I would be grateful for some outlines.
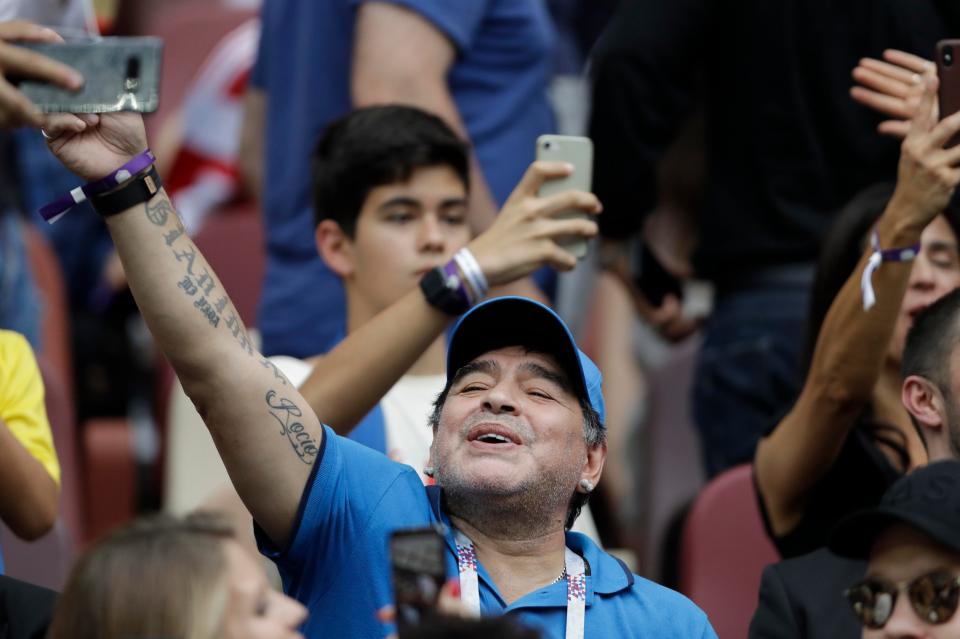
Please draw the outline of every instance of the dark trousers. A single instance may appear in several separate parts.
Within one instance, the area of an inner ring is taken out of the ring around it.
[[[709,478],[735,465],[751,461],[758,441],[774,426],[794,401],[800,389],[800,367],[809,301],[808,269],[802,269],[799,277],[782,279],[774,277],[767,281],[718,292],[712,314],[705,327],[705,335],[695,373],[692,397],[694,419],[700,435],[706,469]]]

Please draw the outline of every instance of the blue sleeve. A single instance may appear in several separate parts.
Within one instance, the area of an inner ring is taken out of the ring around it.
[[[254,62],[248,81],[248,85],[261,89],[265,89],[266,79],[265,75],[266,73],[266,50],[271,40],[272,31],[266,28],[271,17],[270,10],[276,3],[269,0],[265,0],[261,8],[260,17],[261,27],[256,56]]]
[[[324,425],[325,435],[320,456],[307,483],[287,547],[282,550],[273,544],[259,526],[254,526],[258,545],[262,553],[275,561],[283,578],[285,590],[303,602],[312,602],[335,583],[343,567],[350,564],[357,555],[378,555],[384,553],[388,530],[425,521],[429,516],[429,505],[424,488],[416,472],[409,467],[392,461],[382,454],[339,436]]]
[[[469,48],[487,12],[490,0],[385,0],[391,3],[408,9],[418,14],[430,22],[453,42],[459,52]],[[358,6],[368,0],[349,0],[353,5]]]

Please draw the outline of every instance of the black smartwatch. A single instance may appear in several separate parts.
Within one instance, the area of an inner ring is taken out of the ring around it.
[[[92,197],[91,202],[92,206],[101,216],[106,217],[114,215],[142,203],[149,201],[163,186],[154,164],[150,166],[146,171],[132,178],[113,191]]]
[[[460,315],[470,308],[470,303],[461,292],[463,288],[458,276],[447,274],[442,267],[436,267],[425,274],[420,281],[420,287],[428,303],[443,312],[453,316]]]

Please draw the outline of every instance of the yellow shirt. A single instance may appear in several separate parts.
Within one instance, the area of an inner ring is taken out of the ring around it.
[[[0,419],[29,453],[41,463],[59,486],[60,480],[60,468],[53,442],[52,434],[44,403],[44,388],[39,369],[30,346],[23,336],[15,332],[0,330]]]

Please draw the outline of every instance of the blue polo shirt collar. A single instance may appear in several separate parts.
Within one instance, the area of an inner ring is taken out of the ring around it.
[[[586,589],[586,602],[587,608],[592,604],[596,594],[609,595],[631,588],[634,583],[634,576],[626,566],[618,559],[600,549],[590,538],[580,533],[566,532],[566,543],[569,548],[584,558],[587,570]],[[528,594],[507,606],[482,564],[478,563],[478,577],[496,597],[500,606],[505,607],[505,612],[525,608],[566,607],[567,603],[566,582],[556,583]],[[447,527],[446,541],[451,557],[456,557],[456,547],[451,523],[441,504],[441,492],[438,486],[429,486],[426,491],[435,517]],[[457,575],[455,564],[453,574]]]

